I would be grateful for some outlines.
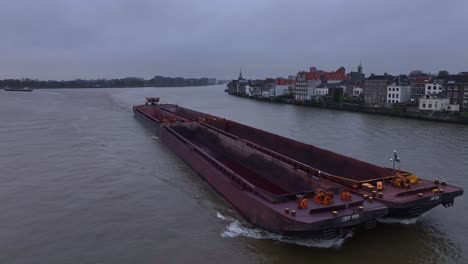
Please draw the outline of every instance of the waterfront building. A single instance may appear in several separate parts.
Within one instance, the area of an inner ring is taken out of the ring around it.
[[[347,74],[347,80],[342,82],[343,91],[344,93],[349,95],[358,96],[362,93],[365,79],[365,75],[363,72],[363,68],[361,63],[360,63],[357,68],[357,72],[353,71]]]
[[[237,87],[236,92],[239,94],[246,94],[246,86],[248,85],[248,81],[243,78],[242,74],[242,70],[240,68],[239,76],[237,82]]]
[[[457,75],[452,75],[444,76],[445,80],[443,84],[443,95],[449,98],[451,104],[459,105],[459,111],[468,111],[468,75],[462,74]]]
[[[270,96],[270,90],[274,87],[275,79],[269,78],[265,79],[249,80],[248,84],[251,88],[248,95],[250,96],[257,97],[264,97],[268,94],[267,98],[268,97]]]
[[[437,79],[431,78],[431,79],[429,82],[425,83],[425,95],[434,94],[438,94],[443,92],[443,84],[444,80],[442,79]]]
[[[406,75],[400,75],[396,77],[395,77],[391,83],[387,86],[387,103],[397,103],[410,102],[411,96],[411,83],[409,79]]]
[[[308,86],[306,78],[306,72],[302,71],[303,72],[298,72],[298,73],[295,80],[294,93],[294,100],[299,101],[304,101],[308,100],[307,96]]]
[[[329,88],[325,86],[322,84],[321,84],[317,86],[314,92],[314,96],[324,96],[328,95],[329,91]]]
[[[450,102],[449,98],[443,97],[443,95],[439,94],[429,94],[420,98],[419,103],[419,107],[417,108],[421,111],[459,111],[459,106],[450,104]]]
[[[364,91],[362,87],[353,87],[352,94],[355,97],[359,97],[362,93],[363,95]]]
[[[296,79],[294,90],[294,99],[298,101],[302,101],[311,100],[314,95],[315,97],[315,90],[319,85],[323,83],[334,84],[338,84],[347,79],[344,67],[340,67],[337,71],[333,72],[327,72],[319,70],[315,67],[310,67],[309,72],[302,71],[297,74]]]
[[[256,89],[255,89],[252,87],[248,85],[247,84],[244,88],[244,92],[245,90],[244,94],[250,97],[254,96],[256,93]]]
[[[314,96],[317,97],[335,94],[338,89],[342,92],[344,89],[344,88],[341,83],[321,83],[315,88],[314,92]]]
[[[387,101],[387,87],[389,83],[393,80],[394,76],[386,74],[382,75],[378,75],[372,74],[364,81],[364,85],[363,89],[365,102],[371,105],[384,105]]]
[[[270,90],[270,96],[272,97],[283,96],[289,93],[293,89],[295,81],[292,79],[277,78],[274,85]]]
[[[335,85],[337,86],[329,86],[328,89],[328,96],[334,98],[341,98],[343,95],[344,88],[339,85]]]
[[[413,103],[417,103],[419,102],[419,98],[423,97],[426,93],[425,90],[426,84],[430,82],[431,81],[431,77],[430,76],[426,76],[424,77],[415,77],[413,81],[411,83],[411,102]]]

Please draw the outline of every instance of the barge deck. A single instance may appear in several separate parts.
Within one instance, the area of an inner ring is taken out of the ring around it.
[[[463,195],[463,189],[449,184],[444,181],[435,179],[432,181],[421,179],[410,172],[404,171],[397,171],[390,168],[381,167],[287,138],[229,120],[188,109],[175,105],[161,105],[162,109],[187,119],[196,121],[212,129],[233,137],[250,147],[288,164],[299,170],[312,174],[317,177],[327,179],[346,186],[352,191],[365,197],[372,197],[376,200],[383,203],[389,207],[389,217],[395,217],[412,218],[420,215],[438,205],[449,207],[453,206],[455,197]]]
[[[375,219],[388,213],[388,207],[374,200],[366,200],[360,195],[350,193],[345,190],[342,185],[326,179],[322,179],[302,170],[298,170],[289,164],[278,160],[260,151],[250,147],[229,134],[222,133],[192,119],[169,112],[158,106],[134,106],[134,115],[154,133],[158,136],[163,143],[180,157],[204,179],[222,196],[250,223],[263,229],[277,233],[288,234],[303,234],[316,237],[324,237],[328,238],[344,234],[347,230],[361,227],[368,228],[375,226]],[[322,202],[331,197],[332,201],[328,202]]]

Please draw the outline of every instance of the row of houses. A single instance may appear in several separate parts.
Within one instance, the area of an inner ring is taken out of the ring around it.
[[[310,69],[308,72],[302,71],[298,73],[295,80],[294,95],[294,99],[297,101],[303,101],[312,100],[318,97],[323,96],[330,94],[332,89],[338,89],[342,90],[346,88],[344,86],[347,79],[344,67],[341,67],[337,70],[333,72],[326,72],[321,70],[317,70],[316,67],[310,67]]]
[[[296,77],[293,92],[295,100],[300,101],[313,100],[321,96],[328,95],[337,90],[342,90],[345,95],[357,97],[362,96],[366,104],[379,107],[383,107],[398,103],[417,104],[419,109],[423,111],[468,111],[468,73],[464,72],[456,75],[429,76],[410,78],[406,75],[399,75],[395,76],[387,74],[379,75],[371,74],[367,79],[362,71],[362,65],[360,64],[357,71],[345,74],[345,70],[342,66],[335,72],[318,71],[315,67],[311,67],[308,72],[299,72]]]
[[[230,91],[251,96],[274,97],[289,95],[296,101],[306,101],[315,100],[324,96],[333,96],[337,94],[345,94],[349,96],[359,98],[369,105],[379,107],[386,107],[396,103],[417,104],[420,111],[468,111],[468,73],[464,72],[456,75],[428,76],[410,78],[406,75],[399,75],[395,76],[388,74],[379,75],[373,74],[366,78],[360,63],[356,71],[351,71],[347,75],[343,66],[334,71],[327,72],[310,66],[309,71],[301,71],[294,77],[258,80],[247,81],[239,73],[239,78],[228,85]]]
[[[338,94],[345,94],[349,96],[358,97],[362,95],[364,91],[365,74],[362,72],[363,68],[360,63],[356,72],[352,71],[346,75],[345,68],[341,67],[335,71],[328,72],[321,70],[318,71],[316,67],[310,67],[309,72],[302,71],[297,74],[294,90],[294,99],[297,101],[301,101],[314,100],[323,96]]]
[[[396,103],[402,103],[417,104],[419,109],[423,111],[464,111],[468,110],[468,75],[464,73],[453,75],[416,77],[412,80],[405,75],[393,76],[385,74],[383,75],[372,75],[367,78],[364,84],[364,94],[365,102],[370,105],[381,106]]]

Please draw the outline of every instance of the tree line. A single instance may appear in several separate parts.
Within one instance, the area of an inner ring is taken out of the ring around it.
[[[187,79],[180,77],[173,78],[171,77],[155,76],[154,78],[148,79],[133,77],[110,79],[87,79],[65,80],[60,81],[52,80],[35,80],[26,78],[20,79],[6,79],[0,80],[0,88],[6,87],[15,88],[21,88],[25,87],[36,88],[104,88],[139,87],[172,87],[195,86],[204,86],[212,84],[214,79],[204,78],[191,78]]]

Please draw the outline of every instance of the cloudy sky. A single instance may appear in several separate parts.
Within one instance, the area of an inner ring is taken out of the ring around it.
[[[286,1],[274,0],[166,0],[0,0],[0,78],[20,78],[24,77],[46,79],[103,78],[133,76],[149,78],[157,74],[169,76],[235,78],[241,66],[245,76],[251,78],[286,76],[313,65],[325,70],[333,70],[342,65],[348,70],[354,69],[362,59],[365,73],[405,73],[416,68],[431,72],[446,69],[451,72],[468,71],[468,0],[410,0],[395,0],[391,1],[369,0]]]

